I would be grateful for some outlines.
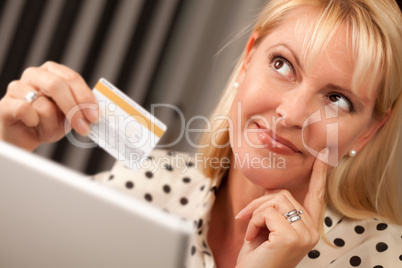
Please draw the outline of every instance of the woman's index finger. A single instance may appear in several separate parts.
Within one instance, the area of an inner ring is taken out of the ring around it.
[[[305,197],[303,206],[307,211],[315,224],[318,228],[321,218],[321,214],[325,203],[325,190],[327,170],[328,165],[324,162],[317,158],[316,158],[314,162],[310,180],[309,187],[308,191]]]

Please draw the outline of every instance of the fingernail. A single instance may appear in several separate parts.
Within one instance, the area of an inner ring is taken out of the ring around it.
[[[89,130],[90,130],[89,127],[88,123],[84,120],[82,119],[78,119],[77,122],[77,130],[79,133],[80,134],[84,135],[88,134]]]
[[[244,213],[246,209],[247,208],[243,208],[235,217],[235,219],[239,219]]]
[[[99,114],[98,109],[92,110],[94,109],[89,109],[88,112],[88,116],[91,122],[98,122],[99,118]]]

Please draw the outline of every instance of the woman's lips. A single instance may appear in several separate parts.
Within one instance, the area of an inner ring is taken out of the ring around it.
[[[258,132],[258,137],[262,144],[269,148],[271,151],[282,154],[290,154],[301,153],[295,145],[291,142],[279,136],[275,133],[274,134],[271,130],[261,127],[257,122],[256,124],[257,128],[261,130],[262,131]]]

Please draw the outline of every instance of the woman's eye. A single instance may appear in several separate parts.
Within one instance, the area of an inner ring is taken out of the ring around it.
[[[353,106],[350,100],[346,97],[341,94],[337,93],[331,93],[328,97],[329,100],[333,103],[337,105],[341,108],[347,111],[352,112],[353,110]]]
[[[280,58],[276,58],[273,62],[273,68],[282,75],[290,79],[294,80],[294,78],[293,69],[291,65],[287,60]]]

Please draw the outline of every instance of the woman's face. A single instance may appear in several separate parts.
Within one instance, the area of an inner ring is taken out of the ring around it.
[[[230,130],[231,144],[236,160],[235,167],[241,170],[242,174],[254,183],[265,188],[296,188],[308,183],[315,157],[323,148],[329,148],[329,154],[320,158],[332,166],[336,166],[338,160],[343,157],[348,157],[348,152],[352,149],[359,151],[368,141],[379,125],[372,117],[372,113],[376,98],[370,95],[361,87],[354,93],[351,89],[353,70],[353,62],[352,51],[348,49],[346,34],[341,28],[314,64],[306,69],[303,57],[302,44],[305,33],[295,30],[298,20],[302,18],[307,21],[316,14],[307,8],[293,13],[256,45],[251,37],[249,44],[249,49],[243,68],[237,80],[240,85],[230,112],[234,128]]]

